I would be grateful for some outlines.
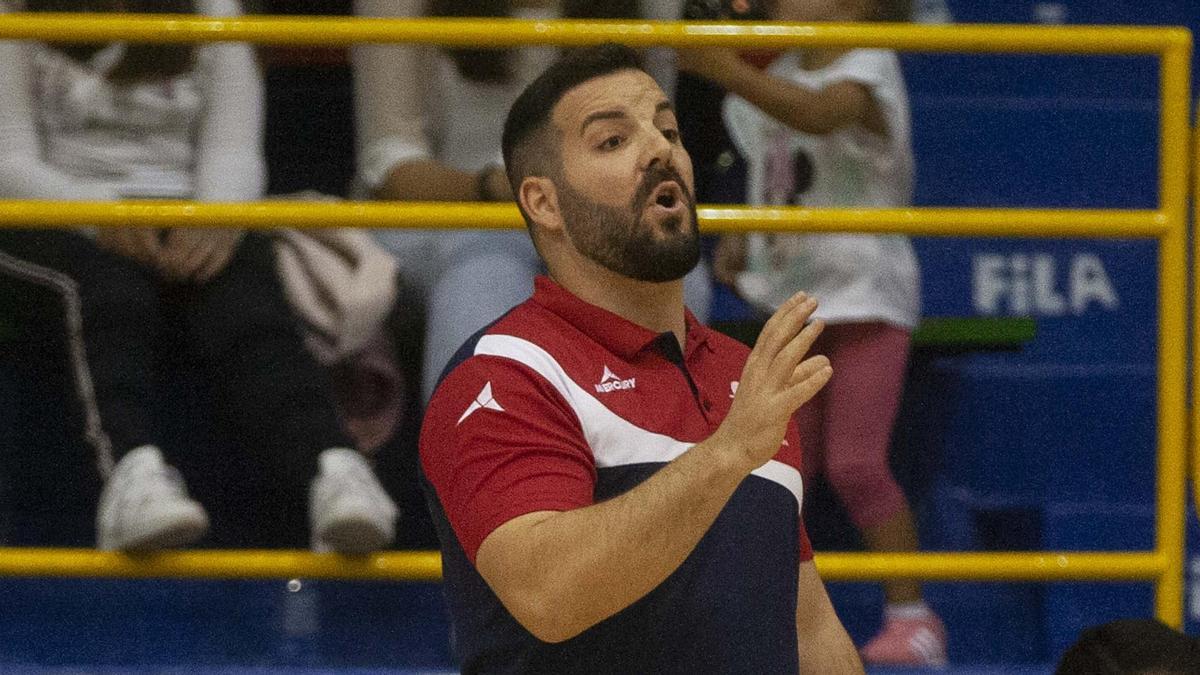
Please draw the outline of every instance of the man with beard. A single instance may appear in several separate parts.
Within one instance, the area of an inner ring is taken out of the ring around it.
[[[800,447],[791,414],[821,388],[832,373],[824,356],[804,358],[822,324],[806,324],[817,303],[800,293],[770,318],[753,352],[699,324],[683,305],[681,280],[699,258],[692,169],[667,98],[627,48],[609,45],[573,52],[532,83],[514,104],[505,123],[503,147],[509,181],[549,275],[536,279],[534,296],[467,342],[445,371],[429,405],[421,440],[421,461],[442,546],[446,586],[463,673],[728,673],[863,672],[853,645],[828,601],[801,518]]]

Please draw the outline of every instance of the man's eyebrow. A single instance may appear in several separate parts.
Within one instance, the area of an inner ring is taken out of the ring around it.
[[[586,116],[580,126],[580,134],[592,122],[608,119],[622,119],[628,117],[627,112],[621,109],[611,109],[594,112]]]
[[[622,119],[628,117],[628,113],[622,109],[609,109],[592,113],[586,116],[580,126],[580,134],[592,122],[608,119]],[[655,110],[655,115],[665,111],[675,112],[674,105],[668,100],[664,99],[657,104]]]

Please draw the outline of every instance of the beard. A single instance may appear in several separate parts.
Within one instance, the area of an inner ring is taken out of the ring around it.
[[[558,195],[567,233],[578,250],[585,256],[609,270],[632,279],[650,282],[666,282],[681,279],[697,265],[701,251],[694,200],[681,176],[670,167],[656,166],[647,171],[630,204],[624,208],[599,204],[571,188],[565,180],[559,180]],[[656,236],[656,226],[644,222],[649,197],[660,184],[671,179],[680,186],[687,209],[683,215],[675,214],[662,221],[660,226],[665,236]]]

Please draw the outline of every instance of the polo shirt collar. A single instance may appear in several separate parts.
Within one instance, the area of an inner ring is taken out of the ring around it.
[[[535,277],[534,301],[574,326],[613,353],[630,361],[638,354],[654,344],[661,334],[634,323],[614,313],[584,301],[545,275],[539,275]],[[686,339],[684,358],[690,358],[696,348],[704,345],[711,350],[708,339],[710,330],[696,319],[692,312],[685,307]]]

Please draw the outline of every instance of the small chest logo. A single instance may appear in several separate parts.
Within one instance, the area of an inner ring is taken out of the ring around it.
[[[730,381],[730,388],[731,392],[729,396],[731,399],[735,398],[736,393],[738,389],[739,381]]]
[[[615,390],[631,390],[635,388],[636,384],[636,378],[622,379],[611,371],[606,364],[600,382],[594,385],[595,389],[598,393],[609,393]]]

